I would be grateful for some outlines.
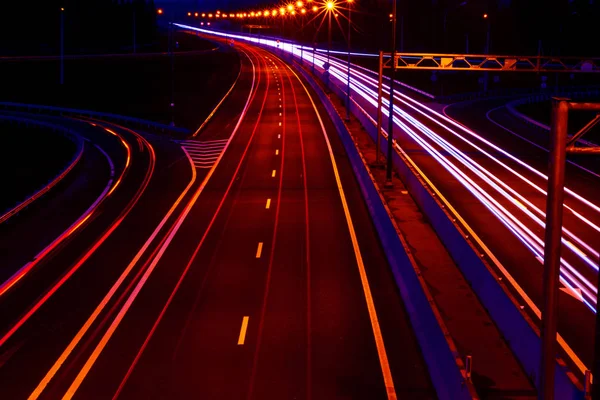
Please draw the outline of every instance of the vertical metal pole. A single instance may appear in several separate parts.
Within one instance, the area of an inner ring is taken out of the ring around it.
[[[313,75],[315,71],[315,58],[316,46],[316,42],[313,42],[312,62],[312,71]]]
[[[60,19],[60,85],[64,85],[64,12],[64,8],[61,8]]]
[[[489,18],[491,17],[488,17],[487,23],[486,44],[485,54],[488,55],[490,54],[490,23]],[[488,88],[488,85],[489,75],[488,71],[484,71],[484,92],[487,92]]]
[[[556,340],[558,311],[557,307],[560,265],[565,168],[568,113],[568,102],[563,99],[554,98],[552,104],[551,145],[549,159],[548,192],[546,206],[546,222],[544,256],[542,324],[541,336],[542,341],[540,375],[538,394],[539,400],[552,400],[554,396],[554,379],[556,363],[556,353],[555,348]]]
[[[393,150],[393,135],[394,123],[393,119],[394,107],[394,87],[396,63],[396,34],[397,0],[393,0],[392,25],[392,42],[391,65],[392,65],[390,77],[390,96],[388,120],[388,135],[387,158],[386,179],[385,186],[392,186],[392,172],[393,164],[392,160]]]
[[[133,11],[133,52],[135,55],[136,51],[136,13],[134,8]],[[135,7],[135,4],[132,4],[133,7]]]
[[[327,72],[327,83],[326,81],[327,88],[329,88],[330,78],[330,54],[332,38],[331,25],[331,17],[332,11],[328,9],[328,41],[327,62],[327,67],[328,65]]]
[[[594,355],[591,373],[592,385],[591,383],[592,400],[600,400],[600,316],[598,312],[596,313],[595,336],[595,342]],[[597,279],[597,288],[600,289],[600,273]],[[600,251],[600,244],[598,241],[596,244],[598,246]]]
[[[600,316],[598,312],[596,313],[595,336],[595,342],[594,355],[591,373],[592,384],[591,386],[592,392],[592,400],[600,400]],[[597,280],[597,288],[600,289],[600,274]]]
[[[382,124],[382,101],[383,93],[382,89],[383,85],[383,51],[379,51],[379,65],[378,96],[377,121],[376,147],[376,158],[375,163],[378,165],[380,161],[379,157],[380,153],[380,149]]]
[[[170,50],[171,72],[171,100],[170,104],[171,112],[171,126],[175,126],[174,117],[174,106],[175,108],[174,99],[174,78],[175,74],[174,69],[174,34],[172,20],[169,24],[170,40]]]
[[[350,89],[351,91],[350,84],[350,66],[351,62],[350,61],[351,39],[351,7],[352,3],[348,1],[348,33],[347,66],[347,85],[346,108],[346,120],[350,120],[350,94],[351,96]]]

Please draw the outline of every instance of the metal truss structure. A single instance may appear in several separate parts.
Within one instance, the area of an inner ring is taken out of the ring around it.
[[[583,57],[555,57],[533,56],[497,55],[465,54],[402,53],[395,53],[395,68],[400,69],[445,70],[468,70],[485,71],[538,72],[589,73],[600,73],[600,57],[587,58]],[[384,57],[384,68],[391,68],[392,60],[389,52]]]

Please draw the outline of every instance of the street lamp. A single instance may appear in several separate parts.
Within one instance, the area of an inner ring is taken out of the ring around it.
[[[60,84],[63,85],[64,83],[64,11],[65,11],[64,7],[61,7],[60,10],[60,65]]]
[[[328,15],[328,39],[327,62],[327,88],[329,88],[330,76],[330,71],[329,73],[330,65],[330,54],[332,38],[332,20],[331,18],[335,8],[335,2],[330,0],[325,3],[325,4]]]
[[[392,170],[393,138],[394,120],[393,122],[394,99],[394,87],[396,63],[396,31],[397,9],[397,0],[393,0],[392,21],[392,39],[391,43],[392,47],[392,52],[391,59],[392,65],[390,77],[390,98],[389,103],[388,126],[388,139],[386,178],[385,186],[390,187],[392,184]]]
[[[351,15],[352,5],[355,0],[347,0],[348,6],[348,25],[347,58],[347,85],[346,108],[346,119],[350,121],[350,89],[351,91],[350,84],[350,61],[351,39]]]
[[[487,13],[484,13],[482,17],[483,17],[483,19],[487,21],[486,43],[485,48],[485,54],[489,55],[490,53],[490,26],[491,22]],[[484,92],[487,92],[488,88],[488,84],[489,76],[488,71],[485,71],[484,74],[484,83],[483,81],[484,87]]]

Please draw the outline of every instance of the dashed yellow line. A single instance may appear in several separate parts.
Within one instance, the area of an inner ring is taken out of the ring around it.
[[[249,316],[244,316],[242,322],[241,328],[238,340],[238,345],[243,345],[245,341],[245,338],[247,330],[249,320]]]
[[[257,259],[261,257],[263,245],[263,242],[259,242],[258,245],[256,253],[256,257]]]
[[[268,209],[270,208],[271,200],[272,199],[268,198],[266,203],[266,207],[264,208]]]

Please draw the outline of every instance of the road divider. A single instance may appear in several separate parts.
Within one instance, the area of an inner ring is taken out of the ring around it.
[[[458,355],[455,347],[443,326],[440,314],[436,309],[411,255],[391,217],[374,181],[364,163],[342,119],[327,96],[313,78],[302,68],[297,68],[305,77],[319,97],[335,126],[338,134],[341,139],[378,234],[395,279],[425,360],[434,386],[440,399],[472,399],[477,397],[474,387],[468,379],[464,365]]]
[[[482,255],[486,255],[515,288],[520,289],[518,285],[442,195],[396,143],[393,155],[393,164],[404,184],[448,250],[455,262],[502,333],[513,352],[533,381],[537,385],[541,344],[538,328],[524,311],[516,298],[512,295],[510,290]],[[583,396],[581,386],[563,360],[557,358],[555,389],[556,397],[563,399],[579,399]],[[359,120],[374,141],[377,137],[376,122],[361,106],[351,100],[351,111]],[[572,359],[577,359],[560,336],[558,341]],[[332,85],[332,89],[341,99],[345,97],[345,90]],[[384,131],[385,136],[380,137],[381,148],[387,148],[387,135]],[[441,374],[447,374],[449,370],[438,368]],[[525,293],[521,291],[521,295],[526,297]],[[432,372],[432,380],[436,380]],[[444,397],[438,392],[439,398]]]

